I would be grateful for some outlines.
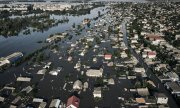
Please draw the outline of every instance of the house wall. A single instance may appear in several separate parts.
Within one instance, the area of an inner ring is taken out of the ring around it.
[[[168,98],[166,97],[161,97],[157,98],[157,103],[160,104],[167,104],[168,100]]]

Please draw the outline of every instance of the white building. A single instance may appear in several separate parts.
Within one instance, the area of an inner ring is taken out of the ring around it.
[[[18,76],[17,81],[26,82],[30,82],[31,80],[31,78],[25,77],[19,77]]]
[[[81,81],[79,80],[78,80],[74,82],[73,87],[74,90],[81,90],[83,86]]]
[[[35,102],[39,103],[43,102],[43,99],[39,98],[33,98],[33,102]]]
[[[52,63],[53,62],[49,62],[43,67],[45,69],[49,69]]]
[[[180,85],[175,82],[166,82],[165,85],[167,88],[168,89],[170,90],[172,94],[177,95],[179,95],[180,93]]]
[[[47,38],[46,41],[49,42],[49,43],[54,41],[65,37],[64,35],[54,35],[54,36]]]
[[[168,77],[172,80],[170,81],[179,81],[179,76],[174,72],[169,72],[166,74],[167,76]]]
[[[113,78],[109,78],[111,79],[108,79],[108,85],[114,85],[115,83],[114,79]]]
[[[19,52],[15,52],[15,53],[8,55],[10,56],[0,58],[0,67],[8,64],[16,62],[18,60],[23,57],[23,53]]]
[[[165,94],[161,93],[159,93],[155,95],[157,102],[157,104],[167,104],[168,102],[168,98]]]
[[[40,103],[38,108],[45,108],[47,104],[46,102],[42,102]]]
[[[59,103],[60,105],[61,100],[57,99],[53,99],[50,104],[49,108],[59,108]]]
[[[134,71],[138,73],[139,73],[143,72],[144,74],[145,70],[144,68],[134,68]]]
[[[94,89],[93,95],[95,99],[96,96],[97,97],[101,98],[102,96],[101,91],[101,87],[97,87],[95,88]]]
[[[37,74],[44,75],[47,71],[47,69],[42,69],[38,71]]]
[[[91,69],[87,70],[86,75],[90,77],[102,77],[103,71],[103,69],[101,67],[98,71],[98,69]]]
[[[4,102],[5,98],[0,96],[0,102]]]
[[[6,59],[2,58],[2,60],[0,60],[0,67],[1,67],[7,64],[10,64],[10,61]]]
[[[44,11],[59,11],[68,10],[72,7],[71,6],[70,4],[64,4],[60,3],[62,4],[58,3],[39,3],[41,4],[37,3],[35,4],[34,5],[33,9],[35,10],[40,9]]]

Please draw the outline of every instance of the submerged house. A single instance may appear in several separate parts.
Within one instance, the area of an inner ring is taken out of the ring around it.
[[[86,75],[90,77],[102,77],[103,71],[103,69],[101,68],[99,69],[91,69],[87,70]]]
[[[79,80],[78,80],[74,82],[73,87],[74,90],[81,90],[83,86],[82,82]]]
[[[53,99],[50,104],[49,108],[59,108],[59,107],[61,100],[57,99]]]
[[[93,94],[94,98],[97,97],[101,98],[102,96],[101,87],[96,87],[95,89],[94,87],[94,91]]]
[[[0,58],[0,67],[11,63],[14,63],[19,60],[23,57],[23,53],[21,52],[16,52],[6,57],[2,58]]]

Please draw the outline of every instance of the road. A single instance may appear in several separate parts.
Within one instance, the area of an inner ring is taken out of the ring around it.
[[[157,86],[160,93],[164,93],[168,98],[168,104],[170,108],[179,108],[179,107],[175,101],[173,97],[170,93],[164,86],[160,81],[156,75],[155,74],[154,75],[152,71],[144,61],[141,55],[138,55],[135,50],[128,45],[128,40],[127,38],[128,34],[126,28],[126,21],[127,23],[126,19],[124,22],[123,20],[122,26],[123,38],[124,42],[127,47],[131,52],[132,54],[139,62],[144,68],[146,71],[146,73],[148,77],[149,78],[153,81],[156,86],[156,88]]]

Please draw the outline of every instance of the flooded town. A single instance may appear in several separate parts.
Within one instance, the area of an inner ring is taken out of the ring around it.
[[[0,108],[180,108],[180,16],[180,2],[168,1],[159,2],[154,0],[109,0],[88,0],[78,1],[74,0],[66,1],[49,0],[45,1],[43,0],[35,1],[31,0],[7,1],[0,1]]]

